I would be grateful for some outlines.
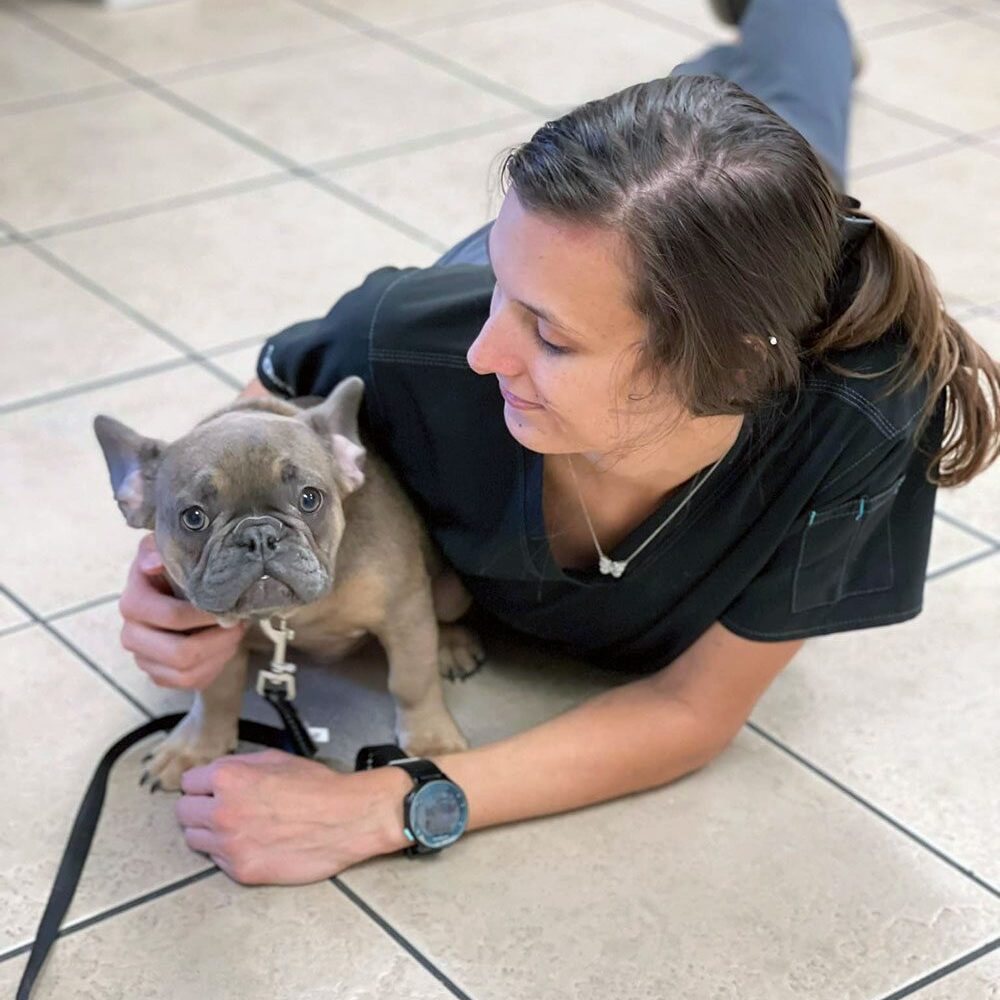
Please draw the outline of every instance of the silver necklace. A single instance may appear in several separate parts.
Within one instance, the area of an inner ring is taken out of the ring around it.
[[[649,536],[630,556],[623,560],[613,560],[604,553],[599,543],[577,479],[571,456],[567,457],[580,503],[599,557],[599,570],[604,575],[610,575],[616,579],[620,578],[634,558],[641,553],[684,507],[724,458],[724,453],[714,464],[696,483],[682,502]]]

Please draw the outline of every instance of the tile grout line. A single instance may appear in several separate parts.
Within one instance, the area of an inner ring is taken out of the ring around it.
[[[221,871],[218,865],[212,866],[164,885],[67,925],[60,927],[56,935],[56,940],[84,930],[163,897],[180,891]],[[400,947],[452,994],[460,1000],[472,1000],[472,997],[455,984],[451,979],[359,896],[341,881],[340,876],[333,876],[326,880],[336,886],[347,899],[367,916]],[[0,953],[0,964],[29,952],[35,943],[34,939]]]
[[[450,981],[440,973],[438,973],[434,966],[425,960],[421,954],[417,951],[400,935],[392,928],[383,922],[381,918],[367,907],[360,898],[355,896],[342,884],[339,886],[344,893],[349,893],[355,903],[363,909],[391,936],[408,951],[437,978],[445,985],[451,988]],[[141,899],[115,908],[96,918],[92,918],[79,924],[74,926],[71,930],[78,930],[98,921],[114,915],[125,909],[129,909],[141,902],[155,897],[155,894],[149,894]],[[213,868],[188,879],[183,883],[176,883],[175,885],[164,890],[160,890],[160,894],[164,894],[178,888],[180,888],[194,880],[213,873],[219,869]],[[924,980],[915,987],[905,993],[896,994],[886,1000],[893,1000],[894,997],[906,995],[923,985],[932,980]],[[465,997],[468,996],[456,988],[450,990],[457,996]],[[938,978],[946,972],[951,971],[951,967],[943,972],[934,977]],[[0,961],[7,957],[12,957],[6,954],[5,956],[0,957]],[[969,958],[965,961],[970,961],[973,959]],[[60,931],[60,936],[65,932]],[[958,568],[958,564],[952,568]],[[336,194],[335,190],[330,192]],[[194,360],[199,361],[196,357]]]
[[[935,10],[928,10],[873,26],[856,35],[856,39],[862,43],[878,41],[884,38],[895,38],[923,28],[932,28],[951,22],[959,22],[965,19],[958,5],[951,4]]]
[[[918,980],[880,999],[883,1000],[899,1000],[912,995],[935,982],[987,955],[1000,947],[1000,937],[990,942],[924,976]]]
[[[178,358],[126,370],[107,377],[75,383],[44,393],[0,405],[0,415],[15,412],[109,387],[200,362],[195,358]],[[206,350],[202,354],[207,359],[222,358],[249,347],[262,346],[269,334],[261,334],[228,342]]]
[[[199,191],[169,197],[124,208],[26,230],[20,232],[20,241],[42,241],[53,237],[97,227],[145,218],[158,214],[275,186],[304,178],[289,170],[283,169],[254,178],[226,183]],[[516,112],[503,117],[440,132],[371,149],[312,161],[304,165],[305,169],[318,173],[331,172],[391,159],[412,152],[446,148],[465,139],[482,137],[522,122],[526,124],[530,121],[526,112]]]
[[[22,241],[37,242],[68,234],[153,216],[250,192],[263,190],[299,179],[289,171],[280,170],[255,177],[226,183],[201,190],[169,197],[66,221],[53,223],[19,232]]]
[[[433,250],[440,252],[448,248],[444,243],[313,171],[265,143],[147,77],[139,74],[65,32],[49,24],[23,8],[12,8],[19,16],[37,26],[39,31],[90,61],[131,82],[134,87],[227,138],[248,151],[331,194],[362,212],[392,227]]]
[[[137,699],[99,666],[74,643],[5,586],[0,582],[0,593],[32,619],[31,624],[37,625],[65,647],[68,651],[82,661],[99,679],[104,681],[149,721],[157,717]]]
[[[8,403],[0,404],[0,416],[19,412],[82,395],[102,389],[125,384],[129,382],[193,365],[204,367],[197,357],[182,357],[135,368],[125,372],[73,384],[34,396]],[[227,374],[227,380],[233,389],[242,390],[243,386]]]
[[[954,139],[941,141],[913,152],[886,157],[848,168],[849,187],[853,182],[901,168],[928,161],[966,147]]]
[[[0,629],[0,640],[8,636],[34,627],[37,623],[33,621],[26,621],[13,624]]]
[[[125,82],[108,82],[56,93],[0,102],[0,118],[12,116],[55,107],[68,106],[104,96],[113,96],[130,92],[129,84]]]
[[[78,41],[75,37],[67,34],[66,40],[56,37],[52,39],[110,69],[114,69],[127,83],[154,96],[159,96],[178,110],[200,120],[209,127],[222,131],[235,141],[243,142],[244,134],[239,129],[233,129],[238,135],[234,136],[230,131],[231,127],[227,123],[204,111],[197,106],[174,94],[153,78],[142,76],[129,68]],[[316,0],[292,0],[302,6],[325,15],[362,34],[390,44],[399,43],[394,46],[400,48],[422,61],[428,62],[428,53],[420,46],[414,46],[390,31],[368,23],[352,14],[332,8],[316,6]],[[942,135],[955,141],[960,145],[975,145],[985,143],[995,129],[985,130],[986,136],[979,132],[961,132],[878,99],[860,90],[858,94],[864,101],[888,114]],[[342,164],[337,162],[341,157],[306,165],[299,165],[292,161],[284,162],[287,158],[250,137],[246,137],[256,144],[251,150],[262,156],[261,147],[269,154],[283,157],[280,164],[289,176],[267,175],[259,180],[260,184],[280,182],[296,177],[312,182],[315,172],[334,169]],[[849,170],[852,177],[863,177],[934,157],[950,151],[953,147],[944,143],[901,157],[895,157],[874,161]],[[455,68],[461,71],[461,78],[475,86],[493,92],[491,87],[484,88],[483,82],[494,83],[487,78],[480,80],[470,78],[464,68],[456,64],[450,69],[439,64],[441,58],[430,52],[431,63],[455,75]],[[315,185],[338,197],[350,196],[345,199],[363,211],[373,206],[378,212],[382,211],[361,198],[358,202],[352,201],[352,193],[343,191],[338,184],[330,186],[321,182]],[[41,33],[53,38],[52,31],[65,34],[34,15],[28,14],[33,26]],[[629,9],[632,0],[599,0],[604,4],[613,8]],[[697,33],[701,30],[664,16],[661,20],[680,31],[682,25]],[[409,225],[390,214],[386,213],[376,217],[390,225]],[[51,231],[68,231],[70,225],[73,229],[82,228],[78,223],[71,223],[66,226],[50,227],[50,231],[46,231],[46,235],[51,235]],[[531,110],[548,114],[553,110],[543,105],[538,105]],[[411,233],[406,233],[416,238],[435,240],[417,229],[418,237]],[[529,101],[533,100],[515,91],[510,92],[521,101]],[[368,158],[367,154],[354,154],[357,158],[356,162],[366,162]],[[552,0],[546,7],[562,5],[567,0]],[[144,214],[139,205],[138,210],[122,210],[137,215]],[[394,154],[392,147],[387,147],[384,154],[386,158]],[[256,181],[234,182],[234,184],[245,184],[252,188]],[[192,113],[191,109],[195,109],[203,115],[207,115],[211,121]],[[444,245],[436,243],[431,248],[437,250],[447,249]],[[713,37],[706,34],[700,36],[702,40],[711,41]],[[410,22],[408,26],[416,26],[423,22]],[[190,198],[198,196],[185,195],[177,198]],[[503,94],[506,98],[511,99],[510,94]],[[207,198],[216,196],[213,191]],[[636,8],[641,8],[641,4],[635,4]],[[276,53],[288,50],[275,50]],[[181,78],[175,75],[172,80]],[[646,15],[635,14],[641,18]],[[171,78],[167,78],[166,82],[171,82]],[[88,51],[81,51],[82,46]],[[332,45],[338,44],[336,39]],[[96,221],[92,224],[101,224]]]
[[[161,85],[186,82],[212,76],[219,76],[245,69],[272,65],[301,56],[307,57],[321,54],[338,53],[341,48],[349,48],[359,40],[345,34],[320,42],[291,45],[255,53],[227,57],[209,62],[156,73],[149,73],[145,76]],[[137,77],[144,75],[136,71]]]
[[[413,152],[420,152],[443,148],[468,138],[478,138],[522,123],[526,125],[535,123],[538,119],[527,111],[516,111],[502,117],[473,125],[463,126],[400,142],[389,147],[378,147],[372,150],[332,157],[310,162],[308,168],[316,172],[324,172],[347,169],[376,162]]]
[[[727,44],[726,40],[696,26],[647,6],[639,0],[598,0],[603,6],[670,29],[688,37],[693,41],[711,45],[720,44]]]
[[[967,524],[959,518],[941,509],[934,509],[934,515],[949,524],[966,532],[994,548],[1000,548],[1000,539],[994,537],[990,534],[974,527],[973,525]]]
[[[56,935],[56,940],[68,935],[81,931],[139,906],[175,892],[222,870],[217,866],[213,866],[142,894],[134,898],[60,928]],[[36,941],[33,939],[0,954],[0,963],[17,957],[30,951]]]
[[[994,896],[1000,898],[1000,890],[949,856],[945,852],[910,829],[855,791],[769,733],[764,728],[748,719],[744,726],[794,759],[801,765],[875,815],[946,864]]]
[[[861,86],[853,87],[853,98],[889,116],[937,134],[943,138],[958,139],[967,135],[982,135],[987,139],[997,131],[997,126],[990,126],[982,129],[962,130],[923,115],[910,109],[887,100],[872,93]]]
[[[990,143],[994,137],[975,132],[961,133],[949,140],[945,138],[940,142],[912,152],[870,161],[855,167],[848,167],[849,186],[854,180],[885,173],[895,169],[929,161],[952,152],[964,150],[974,150],[987,155],[1000,156],[1000,151],[993,148]]]
[[[372,23],[326,0],[291,0],[299,5],[318,12],[350,28],[382,42],[483,91],[504,99],[525,111],[550,117],[552,110],[549,106],[485,75],[472,70],[413,41]]]
[[[183,82],[280,62],[300,56],[308,56],[362,43],[369,32],[358,31],[354,34],[336,36],[324,42],[302,43],[217,59],[149,74],[145,77],[161,85]],[[387,26],[382,30],[419,34],[443,28],[499,19],[520,13],[566,5],[575,0],[501,0],[496,3],[468,11],[413,19]],[[142,78],[142,73],[130,70],[131,75],[119,81],[94,84],[72,90],[0,101],[0,117],[59,106],[85,102],[93,97],[112,96],[128,92],[129,88],[137,85],[133,77]],[[39,35],[54,40],[35,23],[27,25]],[[42,23],[61,31],[65,30],[40,17]],[[69,37],[85,45],[89,44],[66,30]]]
[[[114,592],[62,609],[50,615],[39,615],[40,619],[50,623],[85,611],[120,598],[122,592]]]
[[[456,997],[462,1000],[474,1000],[471,996],[462,990],[402,934],[397,930],[356,893],[343,882],[341,876],[332,876],[329,881],[339,889],[344,896],[363,912],[428,972]]]
[[[996,556],[1000,553],[1000,546],[984,550],[928,573],[925,577],[925,582],[930,582],[953,573],[982,560]]]
[[[121,596],[120,592],[101,596],[61,610],[47,616],[39,615],[37,619],[50,623],[93,608],[117,599]],[[0,628],[0,638],[36,626],[37,621],[29,620]]]
[[[146,316],[88,276],[79,271],[58,257],[49,249],[32,241],[23,238],[15,232],[14,243],[21,246],[72,281],[138,324],[164,342],[180,351],[189,359],[197,363],[232,388],[240,390],[244,387],[225,370],[216,366],[206,357],[175,335]],[[5,412],[4,408],[0,408],[0,413]]]
[[[397,34],[416,35],[426,33],[443,28],[460,27],[483,22],[501,20],[505,17],[563,6],[567,6],[576,0],[502,0],[494,3],[478,7],[474,7],[466,11],[459,8],[448,13],[378,26]]]

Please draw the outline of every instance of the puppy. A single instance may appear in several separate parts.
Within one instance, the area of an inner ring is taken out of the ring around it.
[[[445,705],[439,671],[461,676],[473,671],[485,657],[475,635],[453,623],[468,607],[471,599],[442,558],[392,472],[358,435],[358,411],[365,386],[359,377],[341,381],[325,400],[316,396],[290,402],[275,397],[240,400],[206,417],[184,436],[171,443],[144,437],[107,415],[96,416],[93,426],[106,460],[115,499],[129,526],[153,531],[172,591],[231,628],[240,618],[254,620],[236,653],[209,687],[196,693],[192,709],[156,750],[144,776],[168,791],[179,789],[182,772],[235,750],[249,650],[272,652],[273,645],[260,628],[259,619],[282,615],[295,632],[291,646],[321,657],[344,655],[374,633],[388,654],[388,687],[396,704],[396,740],[413,757],[465,750],[468,744]]]

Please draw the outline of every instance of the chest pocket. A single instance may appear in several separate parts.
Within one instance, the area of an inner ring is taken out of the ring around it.
[[[905,474],[883,491],[811,510],[806,520],[793,582],[792,612],[796,613],[831,604],[847,597],[888,590],[893,586],[894,576],[890,514],[893,501],[905,479]]]

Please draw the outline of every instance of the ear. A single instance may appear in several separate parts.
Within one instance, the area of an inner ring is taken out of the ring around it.
[[[358,376],[351,376],[338,383],[324,401],[301,412],[298,416],[319,435],[330,442],[340,483],[346,496],[363,485],[366,451],[361,442],[358,429],[358,415],[364,390],[364,382]]]
[[[163,453],[167,446],[166,442],[144,437],[117,420],[102,414],[94,418],[93,426],[107,463],[114,495],[127,523],[132,527],[153,530],[155,526],[155,507],[154,484]]]

